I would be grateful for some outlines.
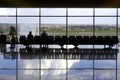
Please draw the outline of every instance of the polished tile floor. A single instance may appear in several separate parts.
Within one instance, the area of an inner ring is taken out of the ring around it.
[[[15,45],[15,48],[10,49],[10,45],[0,45],[0,80],[120,80],[120,55],[119,51],[120,47],[118,45],[113,47],[112,49],[107,49],[109,48],[104,49],[104,46],[94,45],[88,45],[84,46],[84,45],[79,46],[79,49],[73,49],[73,48],[69,46],[66,47],[70,49],[59,49],[59,46],[53,45],[55,46],[49,46],[49,49],[43,48],[39,48],[39,45],[30,46],[33,48],[28,49],[24,48],[26,47],[22,45]]]

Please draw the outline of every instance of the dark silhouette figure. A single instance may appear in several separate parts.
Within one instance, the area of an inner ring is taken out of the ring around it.
[[[47,31],[43,31],[41,34],[41,37],[47,37],[49,35],[45,32]]]
[[[30,43],[31,45],[33,41],[33,36],[32,31],[29,31],[29,34],[27,36],[27,45],[29,48]]]
[[[44,31],[40,34],[42,35],[40,35],[42,40],[41,39],[43,46],[41,47],[46,48],[48,48],[48,43],[47,45],[48,41],[47,43],[48,37],[48,33],[47,35],[46,31]]]
[[[33,39],[33,36],[31,31],[29,31],[29,34],[27,36],[27,40]]]

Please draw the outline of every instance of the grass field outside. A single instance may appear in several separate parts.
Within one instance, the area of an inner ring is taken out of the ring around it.
[[[72,36],[76,35],[77,37],[77,35],[88,36],[92,36],[93,35],[93,31],[85,30],[84,31],[80,30],[68,30],[68,35],[72,35]],[[99,36],[116,36],[117,34],[116,30],[95,30],[95,31],[94,35]],[[64,30],[47,30],[45,31],[49,34],[47,35],[66,35],[66,31]],[[120,37],[120,30],[117,32],[119,32],[118,34]]]

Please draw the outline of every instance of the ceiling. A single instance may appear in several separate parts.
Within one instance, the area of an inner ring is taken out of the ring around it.
[[[91,8],[96,7],[109,7],[113,8],[111,7],[117,8],[115,7],[120,7],[120,0],[0,0],[0,7],[85,7],[83,8],[88,7],[93,7]]]

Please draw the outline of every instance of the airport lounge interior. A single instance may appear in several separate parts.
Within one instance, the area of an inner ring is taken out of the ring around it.
[[[99,1],[91,0],[92,1],[84,0],[44,0],[15,0],[1,0],[0,3],[0,80],[120,80],[120,49],[120,42],[119,44],[120,38],[120,0],[103,0]]]

